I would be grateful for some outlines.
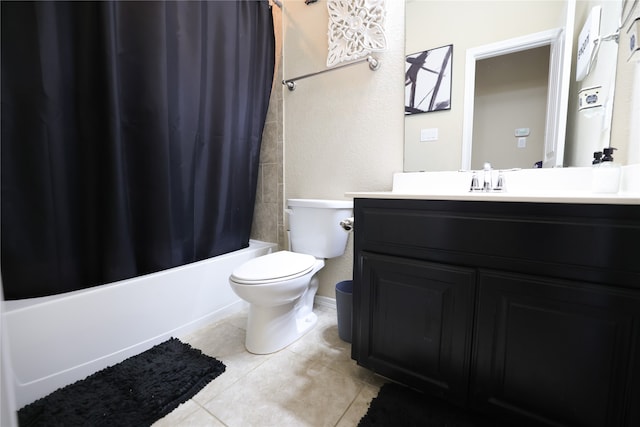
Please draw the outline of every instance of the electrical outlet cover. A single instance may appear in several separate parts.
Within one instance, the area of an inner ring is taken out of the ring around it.
[[[590,109],[603,106],[601,94],[602,86],[596,86],[583,89],[579,92],[578,107],[579,111]]]

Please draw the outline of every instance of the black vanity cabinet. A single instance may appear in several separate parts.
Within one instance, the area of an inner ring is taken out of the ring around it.
[[[497,415],[518,424],[577,426],[640,426],[640,205],[568,204],[474,201],[360,199],[356,197],[352,357],[363,366],[392,379],[466,407]]]

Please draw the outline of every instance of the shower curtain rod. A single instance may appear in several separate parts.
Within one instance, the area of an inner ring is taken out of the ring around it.
[[[366,61],[369,63],[369,68],[373,71],[377,71],[380,67],[380,61],[372,56],[368,56],[368,57],[346,64],[316,72],[304,75],[289,79],[282,80],[282,84],[287,86],[290,91],[295,90],[296,86],[296,81],[328,72],[360,63]]]

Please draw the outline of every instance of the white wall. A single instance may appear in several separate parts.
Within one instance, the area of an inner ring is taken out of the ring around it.
[[[299,81],[296,90],[291,92],[283,86],[284,130],[285,198],[312,198],[345,199],[344,193],[350,191],[390,190],[392,174],[403,170],[404,94],[404,1],[387,0],[386,29],[388,50],[375,55],[381,60],[381,68],[373,73],[365,63],[333,71]],[[283,78],[290,78],[326,69],[326,61],[328,50],[328,14],[326,0],[306,5],[303,0],[285,0],[283,6]],[[353,250],[351,237],[346,254],[339,258],[328,260],[320,275],[319,295],[333,297],[336,282],[352,277]]]

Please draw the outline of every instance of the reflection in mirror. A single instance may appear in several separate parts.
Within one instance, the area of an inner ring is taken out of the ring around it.
[[[627,165],[630,142],[625,136],[624,140],[611,140],[612,130],[612,118],[614,107],[614,96],[616,92],[622,94],[621,100],[629,99],[628,91],[617,92],[616,87],[617,72],[616,65],[623,67],[622,74],[633,69],[627,61],[617,62],[620,46],[626,47],[628,43],[624,28],[620,31],[622,39],[618,40],[606,37],[617,33],[621,24],[622,0],[612,1],[578,1],[576,7],[576,26],[574,34],[574,59],[572,66],[569,110],[567,128],[567,140],[572,142],[565,149],[565,164],[572,166],[590,166],[593,158],[593,153],[611,145],[618,148],[616,160]],[[602,40],[596,48],[597,56],[593,57],[589,73],[584,79],[577,81],[576,61],[575,57],[578,43],[578,36],[593,9],[601,6],[599,35]],[[579,96],[582,90],[596,88],[601,107],[583,109],[579,108]]]
[[[490,159],[492,166],[497,169],[518,168],[531,168],[535,164],[543,161],[544,149],[545,121],[549,75],[549,45],[499,56],[477,60],[476,66],[473,126],[470,149],[471,160],[470,165],[463,164],[464,169],[481,170],[486,159]],[[463,146],[463,158],[467,148]],[[517,128],[513,128],[513,123],[518,123]]]
[[[575,0],[559,1],[520,0],[516,1],[440,1],[406,0],[406,37],[405,52],[408,54],[443,45],[454,44],[451,110],[414,115],[405,117],[405,171],[442,170],[454,170],[462,168],[465,116],[464,118],[466,51],[477,47],[555,29],[568,29],[569,36],[566,41],[567,57],[576,55],[575,41],[584,21],[580,11],[596,3],[604,8],[618,6],[618,26],[621,1],[578,1],[577,12]],[[537,154],[509,159],[508,152],[522,154],[527,150],[532,152],[535,145],[544,144],[544,132],[541,135],[539,114],[534,118],[533,113],[526,120],[516,119],[507,124],[503,113],[485,111],[484,107],[475,109],[485,116],[476,115],[471,132],[484,132],[486,140],[503,145],[486,149],[500,151],[500,158],[495,154],[471,154],[500,168],[520,167],[527,168],[544,159],[546,149]],[[558,154],[567,153],[559,164],[566,166],[582,166],[583,161],[577,161],[575,153],[579,150],[579,156],[592,156],[591,146],[603,148],[610,127],[601,116],[598,126],[603,130],[598,132],[597,141],[586,142],[593,139],[593,130],[580,133],[581,143],[590,147],[575,149],[575,132],[570,128],[567,132],[566,149]],[[569,102],[565,99],[558,117],[563,117],[555,127],[564,137],[568,107],[571,127],[583,118],[575,118],[572,111],[578,91],[589,81],[575,82],[575,64],[572,70],[565,69],[561,71],[566,77],[565,84],[571,83],[569,90]],[[615,83],[615,60],[603,59],[594,64]],[[523,83],[510,97],[523,99],[533,83]],[[420,135],[431,129],[437,129],[438,141],[420,141]],[[488,90],[477,86],[472,93],[484,96]],[[613,87],[609,96],[606,89],[606,103],[613,103]],[[519,58],[517,63],[523,67],[527,58]],[[487,80],[496,79],[489,70]],[[509,108],[511,110],[524,109],[524,105]],[[486,63],[479,66],[494,67],[498,65]],[[523,73],[511,71],[511,78]],[[472,165],[469,157],[470,168],[478,168],[477,162]],[[504,128],[500,130],[502,136],[498,135],[498,123]],[[542,84],[538,75],[536,85]],[[515,133],[525,134],[529,130],[527,137]],[[602,32],[610,30],[603,27]],[[496,125],[490,124],[495,119]]]
[[[500,169],[562,166],[568,95],[568,75],[570,68],[570,52],[565,49],[563,32],[560,28],[498,42],[467,50],[466,65],[462,155],[461,169],[479,169],[486,161]]]

